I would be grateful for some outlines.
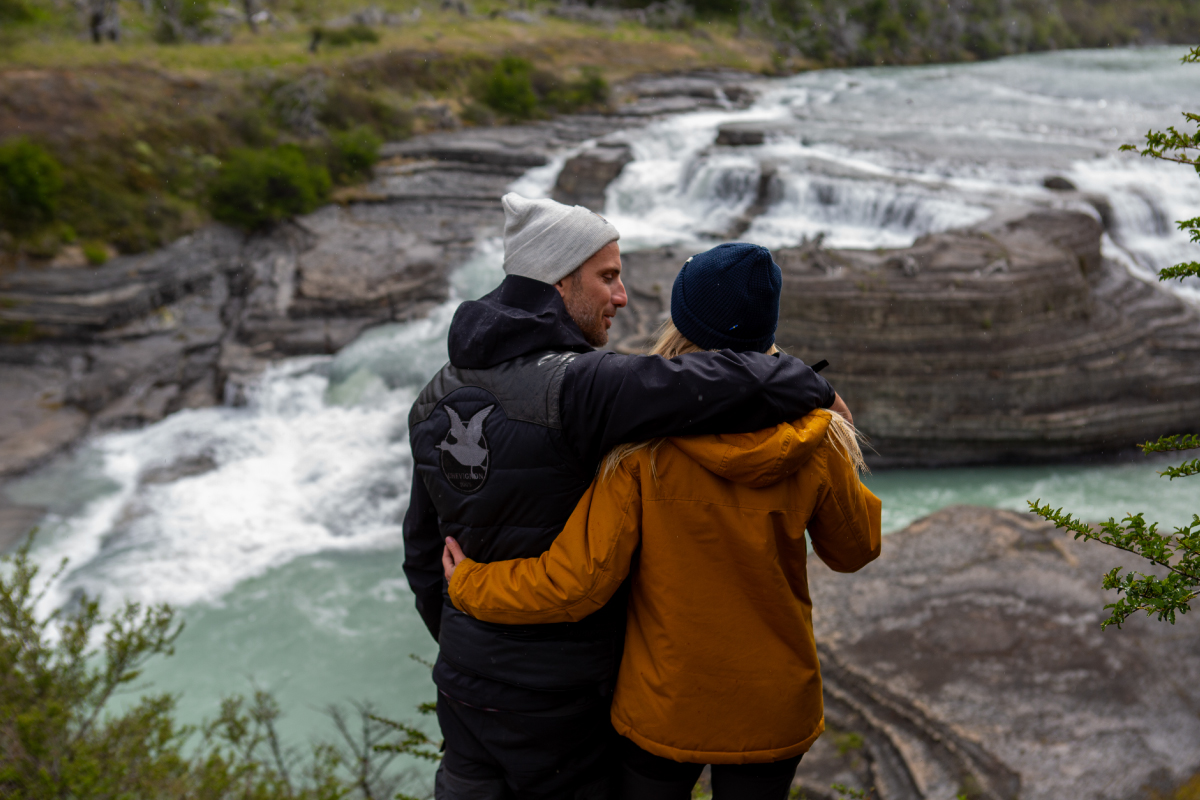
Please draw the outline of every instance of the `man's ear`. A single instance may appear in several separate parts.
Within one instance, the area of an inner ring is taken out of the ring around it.
[[[555,287],[558,291],[561,297],[565,297],[567,290],[567,277],[555,283]]]

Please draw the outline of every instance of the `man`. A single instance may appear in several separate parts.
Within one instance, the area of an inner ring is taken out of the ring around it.
[[[668,359],[601,352],[615,312],[626,304],[616,228],[591,210],[508,194],[502,200],[506,212],[504,282],[488,296],[459,307],[448,335],[450,361],[419,395],[408,420],[415,467],[410,504],[404,523],[406,573],[422,618],[441,646],[434,672],[445,755],[436,780],[438,800],[465,798],[599,798],[606,792],[609,700],[622,645],[625,620],[623,591],[600,611],[577,623],[509,627],[480,622],[458,611],[446,600],[441,558],[444,538],[453,535],[470,558],[482,562],[536,556],[548,549],[593,478],[604,454],[616,444],[669,435],[750,431],[797,419],[818,406],[846,410],[828,383],[797,359],[758,353],[706,352]]]

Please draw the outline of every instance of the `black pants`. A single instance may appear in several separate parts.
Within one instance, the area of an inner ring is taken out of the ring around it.
[[[653,755],[641,749],[627,739],[622,738],[619,746],[622,764],[620,800],[689,800],[694,786],[704,768],[703,764],[680,763]],[[713,800],[784,800],[788,796],[801,755],[789,759],[772,763],[733,765],[714,765],[711,769]]]
[[[438,718],[445,743],[445,753],[436,778],[435,797],[440,800],[608,800],[609,780],[614,762],[613,746],[617,737],[610,726],[608,697],[599,698],[585,707],[538,713],[521,713],[476,709],[440,694],[437,705]]]

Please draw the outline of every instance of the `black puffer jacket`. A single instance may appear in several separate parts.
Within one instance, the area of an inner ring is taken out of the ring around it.
[[[462,695],[463,680],[529,690],[568,690],[603,685],[614,673],[624,625],[624,607],[618,602],[578,623],[504,627],[477,621],[456,610],[444,596],[441,554],[445,535],[456,536],[468,557],[482,562],[536,556],[547,550],[592,480],[603,455],[616,444],[667,435],[758,430],[832,404],[835,394],[827,382],[796,358],[730,351],[690,354],[670,360],[593,350],[569,316],[554,286],[511,275],[493,293],[458,308],[449,333],[450,361],[421,393],[408,418],[415,468],[410,505],[404,523],[405,571],[422,617],[442,649],[434,679],[447,695]],[[455,697],[473,704],[488,698]]]

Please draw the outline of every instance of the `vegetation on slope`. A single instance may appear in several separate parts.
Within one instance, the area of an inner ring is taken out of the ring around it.
[[[744,13],[784,51],[824,63],[846,65],[909,64],[987,59],[1019,53],[1081,47],[1103,47],[1157,43],[1191,43],[1200,38],[1200,6],[1183,0],[945,0],[748,0]]]
[[[113,252],[138,252],[162,245],[214,217],[251,229],[328,202],[331,187],[366,179],[380,142],[462,125],[488,125],[606,106],[609,84],[636,72],[727,66],[771,73],[820,66],[967,60],[1033,50],[1196,39],[1200,31],[1200,6],[1185,0],[661,0],[594,0],[595,5],[556,6],[545,0],[416,0],[246,0],[226,5],[214,0],[0,0],[0,269],[22,263],[101,263]]]
[[[369,704],[356,704],[353,721],[338,707],[329,710],[336,738],[316,744],[303,754],[283,744],[275,730],[281,711],[269,694],[257,692],[253,699],[226,698],[214,720],[196,729],[176,722],[174,695],[146,696],[122,713],[112,713],[108,703],[118,692],[130,692],[148,659],[170,655],[181,628],[169,606],[145,608],[133,603],[104,618],[95,599],[83,597],[69,607],[42,616],[37,609],[44,592],[26,546],[0,561],[0,796],[38,800],[67,797],[99,799],[176,797],[200,800],[391,800],[412,775],[396,769],[402,756],[438,760],[430,739],[419,729],[379,717]]]
[[[770,64],[769,51],[759,40],[736,40],[732,24],[713,35],[651,29],[631,22],[608,29],[546,16],[531,24],[506,20],[509,6],[478,4],[422,12],[410,3],[390,3],[365,25],[348,12],[362,9],[348,2],[239,4],[238,8],[257,8],[255,30],[215,5],[189,0],[172,3],[110,2],[120,21],[102,29],[120,34],[94,43],[88,19],[60,0],[0,0],[0,15],[5,18],[0,43],[0,170],[27,171],[35,161],[49,171],[45,187],[4,185],[11,204],[0,198],[0,268],[57,257],[78,263],[158,247],[214,217],[251,229],[328,202],[331,187],[366,179],[382,142],[434,130],[545,117],[554,113],[606,107],[609,80],[642,71],[719,65],[760,69]],[[143,8],[177,8],[174,20],[159,11],[147,15]]]

